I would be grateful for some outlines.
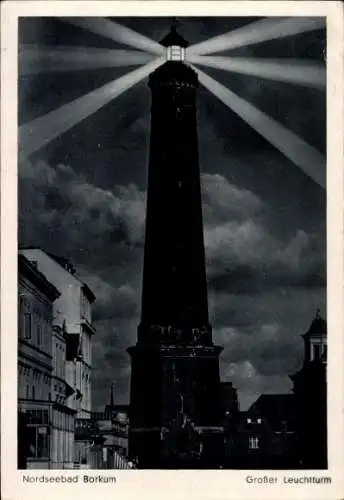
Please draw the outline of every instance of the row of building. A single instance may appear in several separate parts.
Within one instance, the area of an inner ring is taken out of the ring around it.
[[[70,262],[47,253],[38,248],[20,249],[18,262],[18,468],[73,468],[79,454],[83,458],[82,448],[86,450],[88,443],[75,441],[75,430],[77,421],[81,419],[89,419],[91,414],[92,339],[95,333],[91,317],[91,307],[95,297],[89,287],[79,278]]]
[[[39,248],[27,248],[19,250],[18,263],[18,469],[76,469],[128,468],[132,466],[126,458],[128,451],[128,406],[114,405],[114,397],[112,387],[110,403],[103,412],[92,412],[91,394],[92,376],[92,341],[96,331],[92,323],[92,305],[96,298],[88,286],[80,279],[70,261],[45,252]]]

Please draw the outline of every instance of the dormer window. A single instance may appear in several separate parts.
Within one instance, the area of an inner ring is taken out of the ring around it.
[[[313,347],[313,359],[315,360],[319,360],[320,358],[320,344],[314,344]]]
[[[171,45],[173,46],[167,47],[167,60],[174,61],[184,61],[185,57],[185,50],[183,47],[175,45]]]

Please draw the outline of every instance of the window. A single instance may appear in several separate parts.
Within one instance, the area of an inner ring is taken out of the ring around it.
[[[37,328],[37,344],[38,346],[42,346],[42,327],[40,318],[38,319]]]
[[[258,418],[257,421],[258,424],[261,424],[262,423],[262,419],[260,418]]]
[[[251,418],[247,418],[247,423],[251,424],[250,423],[252,422]]]
[[[19,305],[19,314],[23,313],[24,311],[24,298],[23,296],[19,296],[18,307]]]
[[[24,338],[28,340],[30,340],[32,337],[31,324],[31,313],[24,313]]]
[[[35,410],[27,410],[26,414],[28,419],[28,424],[32,424],[38,425],[49,424],[49,415],[48,410],[43,410],[37,409]]]
[[[80,311],[81,319],[83,319],[87,321],[90,321],[90,309],[89,302],[87,298],[84,293],[81,292],[80,301]]]
[[[45,458],[49,456],[49,440],[48,429],[46,426],[36,425],[28,425],[27,432],[28,430],[27,436],[29,443],[29,458]]]
[[[167,58],[168,60],[177,61],[183,61],[185,57],[185,49],[179,46],[172,46],[167,48]]]
[[[32,399],[35,400],[35,388],[36,387],[32,386]]]
[[[30,395],[30,392],[29,385],[26,385],[26,399],[29,399]]]
[[[85,319],[85,299],[83,293],[81,293],[80,302],[80,314],[82,319]]]
[[[324,344],[323,347],[323,356],[326,362],[327,358],[327,344]]]
[[[18,320],[19,336],[22,337],[24,336],[24,327],[23,323],[24,309],[24,299],[21,295],[19,298],[19,302],[18,307],[19,307],[18,314]]]
[[[314,344],[313,347],[313,359],[316,360],[320,359],[320,344]]]
[[[249,440],[249,449],[258,449],[259,447],[259,441],[258,437],[250,437]]]

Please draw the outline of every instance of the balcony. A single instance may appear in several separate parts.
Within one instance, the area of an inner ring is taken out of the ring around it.
[[[84,331],[86,331],[92,335],[95,335],[96,331],[94,327],[91,324],[86,318],[81,318],[81,326]]]

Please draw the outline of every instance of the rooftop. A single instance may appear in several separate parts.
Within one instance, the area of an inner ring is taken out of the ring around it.
[[[177,31],[176,27],[172,26],[169,33],[159,42],[162,46],[166,47],[175,46],[179,46],[183,48],[185,48],[189,46],[189,42],[184,39]]]
[[[50,282],[47,279],[37,268],[37,266],[23,255],[19,253],[18,258],[18,272],[26,276],[44,293],[53,301],[57,299],[60,295],[60,293],[54,285]]]
[[[95,301],[96,297],[92,291],[87,284],[82,281],[78,275],[76,270],[71,260],[67,258],[55,255],[46,251],[42,248],[38,246],[29,246],[25,247],[21,247],[20,250],[40,250],[46,254],[64,269],[72,275],[82,283],[83,287],[83,291],[91,303]]]
[[[327,323],[325,319],[320,315],[320,313],[319,309],[318,309],[309,329],[304,335],[308,336],[327,335]]]
[[[272,425],[279,425],[282,421],[293,422],[295,417],[295,398],[294,394],[262,394],[252,405],[247,412],[255,414],[259,416],[267,418]]]

